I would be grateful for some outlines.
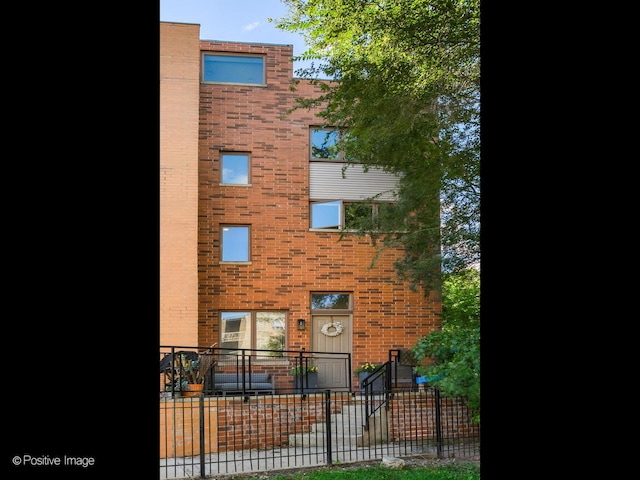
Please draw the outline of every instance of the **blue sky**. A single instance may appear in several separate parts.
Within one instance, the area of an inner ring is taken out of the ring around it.
[[[268,22],[267,18],[278,18],[287,15],[287,7],[279,0],[160,0],[160,21],[191,23],[200,24],[200,40],[216,40],[258,43],[293,44],[294,55],[300,55],[305,49],[304,41],[301,35],[282,31],[276,28],[273,23]],[[300,68],[301,64],[295,63],[293,69]]]

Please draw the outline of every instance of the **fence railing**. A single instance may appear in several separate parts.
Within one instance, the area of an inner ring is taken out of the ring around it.
[[[327,391],[310,394],[268,394],[251,396],[245,401],[242,396],[207,396],[203,393],[195,397],[161,398],[160,403],[160,479],[170,479],[212,476],[358,462],[379,459],[385,456],[406,457],[418,455],[439,458],[455,457],[459,459],[479,457],[480,427],[472,423],[468,411],[461,400],[446,398],[430,387],[422,391],[396,391],[384,407],[368,418],[368,429],[364,426],[366,415],[362,395]],[[382,399],[372,395],[371,401],[382,403]]]
[[[430,387],[418,390],[411,375],[404,384],[399,381],[398,358],[393,356],[376,372],[384,378],[384,390],[370,390],[375,378],[366,379],[360,389],[352,389],[350,375],[343,390],[316,389],[309,380],[295,383],[292,369],[310,370],[320,356],[332,355],[320,352],[266,350],[177,347],[162,347],[160,357],[161,390],[160,407],[160,479],[171,479],[212,476],[373,460],[388,456],[428,455],[437,458],[479,456],[480,426],[474,424],[462,398],[444,398],[438,390]],[[211,382],[200,392],[190,392],[175,383],[194,374],[194,361],[198,367],[212,366],[206,373]],[[213,379],[217,375],[231,375],[238,383],[235,391],[217,391]],[[265,386],[254,383],[256,375],[267,375],[273,381]],[[343,353],[346,368],[350,374],[351,358]]]
[[[333,370],[332,379],[338,378],[343,380],[331,384],[331,390],[352,391],[351,355],[347,353],[324,352],[299,350],[276,350],[210,347],[205,348],[182,346],[160,346],[160,390],[165,397],[180,397],[192,391],[194,383],[202,385],[201,390],[205,395],[225,395],[230,394],[241,395],[245,398],[252,394],[273,393],[314,393],[318,387],[312,381],[319,365],[329,361]]]

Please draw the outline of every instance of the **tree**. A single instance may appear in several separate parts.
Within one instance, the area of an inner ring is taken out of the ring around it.
[[[480,0],[282,0],[288,7],[288,16],[278,20],[276,26],[284,30],[302,33],[309,49],[296,59],[313,61],[310,67],[297,70],[296,75],[318,85],[321,93],[317,98],[298,98],[296,108],[317,107],[324,126],[341,128],[345,133],[337,144],[348,159],[357,159],[366,169],[375,167],[400,176],[395,203],[380,209],[376,217],[361,217],[349,226],[361,235],[369,235],[377,248],[399,247],[404,255],[395,265],[399,277],[408,281],[412,289],[422,287],[426,295],[433,287],[442,289],[443,307],[443,329],[421,338],[414,347],[415,354],[433,361],[427,372],[442,378],[435,383],[447,395],[465,395],[479,422],[479,273],[473,267],[479,267],[480,255]]]
[[[296,74],[319,85],[322,93],[316,98],[299,98],[296,108],[320,107],[319,116],[326,126],[342,128],[346,133],[338,143],[347,158],[355,159],[367,169],[374,167],[400,176],[395,202],[373,218],[360,218],[354,227],[358,235],[369,235],[378,249],[401,247],[405,254],[395,265],[399,277],[408,281],[412,290],[422,286],[426,293],[439,285],[441,271],[463,270],[479,262],[480,198],[479,194],[480,156],[479,122],[480,104],[480,81],[479,0],[283,0],[290,14],[276,21],[277,28],[302,33],[309,49],[296,59],[314,60],[310,67],[297,70]]]
[[[476,422],[480,423],[480,273],[474,269],[445,274],[442,287],[443,295],[442,330],[433,332],[419,339],[412,349],[419,362],[428,357],[433,363],[420,369],[420,373],[435,380],[429,383],[441,390],[447,396],[464,396]]]

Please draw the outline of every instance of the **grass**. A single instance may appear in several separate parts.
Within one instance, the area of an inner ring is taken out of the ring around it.
[[[378,465],[364,467],[345,469],[338,467],[287,474],[271,477],[272,480],[480,480],[480,466],[469,463],[449,463],[442,465],[435,465],[415,467],[407,467],[400,469],[393,469]],[[238,478],[257,478],[253,476],[249,477],[235,477]]]

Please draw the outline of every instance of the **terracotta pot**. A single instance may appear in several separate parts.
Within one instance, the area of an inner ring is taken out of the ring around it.
[[[204,385],[205,384],[188,384],[187,390],[183,392],[183,396],[188,397],[193,397],[197,396],[203,391]]]

